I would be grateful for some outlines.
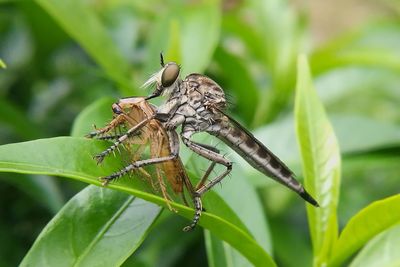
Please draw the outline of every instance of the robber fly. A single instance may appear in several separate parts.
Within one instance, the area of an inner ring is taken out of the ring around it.
[[[155,107],[153,106],[143,98],[135,97],[122,99],[112,107],[115,115],[114,119],[103,128],[97,130],[89,134],[88,137],[106,140],[117,140],[112,146],[94,157],[100,164],[106,156],[122,145],[129,147],[133,144],[140,145],[138,149],[134,153],[130,153],[132,158],[132,163],[123,169],[108,176],[100,178],[104,187],[110,182],[132,171],[136,171],[140,170],[142,175],[151,180],[151,176],[142,167],[155,163],[155,168],[158,184],[169,208],[173,210],[170,205],[170,199],[165,184],[162,177],[165,176],[174,193],[181,195],[185,204],[188,206],[183,190],[185,186],[193,201],[196,211],[192,225],[185,227],[184,232],[192,229],[196,224],[200,217],[202,209],[201,199],[195,196],[195,188],[192,184],[185,170],[182,162],[180,158],[170,156],[178,154],[179,146],[179,138],[175,131],[167,131],[163,126],[161,122],[155,119],[147,120],[155,115]],[[146,146],[149,146],[151,159],[139,160],[138,156],[142,155]],[[206,172],[202,180],[206,180],[216,164],[211,164],[209,168]],[[121,126],[128,129],[125,133],[121,134]],[[143,125],[140,130],[136,126]],[[146,120],[146,124],[142,123]]]
[[[149,80],[145,82],[144,86],[156,85],[154,91],[146,100],[162,95],[167,97],[166,102],[159,107],[155,116],[157,120],[162,121],[165,128],[170,131],[175,131],[177,127],[181,125],[182,129],[180,136],[184,144],[190,149],[201,156],[215,163],[221,164],[226,167],[225,171],[195,190],[200,197],[232,171],[232,162],[207,145],[195,142],[191,138],[194,133],[206,132],[220,139],[248,162],[251,166],[297,193],[305,200],[314,206],[318,206],[317,202],[295,178],[294,173],[276,156],[247,130],[236,121],[225,113],[226,103],[224,91],[216,82],[204,75],[194,73],[190,74],[183,80],[179,77],[180,71],[180,66],[174,62],[165,63],[161,53],[161,70],[151,76]]]
[[[163,157],[134,162],[119,172],[103,178],[106,181],[115,179],[134,169],[150,164],[158,163],[176,159],[178,155],[179,147],[176,130],[178,126],[183,126],[180,135],[181,139],[186,146],[194,152],[212,162],[209,168],[192,193],[192,197],[195,204],[196,213],[191,225],[186,227],[185,231],[193,229],[196,225],[199,219],[197,215],[201,214],[201,196],[208,191],[230,173],[232,169],[232,162],[220,154],[219,150],[211,146],[193,141],[191,138],[195,133],[206,132],[220,139],[246,160],[251,166],[297,193],[305,200],[318,208],[318,203],[304,188],[296,179],[294,173],[275,155],[248,131],[235,120],[225,113],[226,103],[225,94],[223,90],[216,82],[204,75],[194,73],[190,74],[183,80],[179,77],[180,71],[179,65],[174,62],[165,63],[161,53],[161,70],[151,76],[149,80],[144,83],[144,87],[155,85],[155,90],[146,100],[163,95],[167,97],[166,102],[157,108],[155,112],[131,128],[112,145],[98,156],[100,159],[112,152],[127,138],[135,133],[152,120],[159,121],[169,137],[171,153]],[[209,181],[207,179],[210,171],[217,163],[225,166],[226,170]],[[112,106],[116,114],[121,113],[124,102],[124,98]]]

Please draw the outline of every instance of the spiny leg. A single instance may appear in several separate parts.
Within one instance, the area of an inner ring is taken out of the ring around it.
[[[125,122],[125,119],[123,114],[118,114],[113,120],[104,127],[96,130],[97,131],[90,132],[90,133],[86,135],[86,137],[91,138],[92,138],[96,137],[100,135],[100,136],[116,128],[120,125]],[[101,139],[101,137],[97,138],[100,139]]]
[[[155,166],[156,168],[156,174],[159,185],[163,196],[170,211],[172,211],[176,212],[176,210],[172,208],[171,203],[171,199],[168,194],[167,191],[164,181],[162,178],[162,172],[159,166]],[[162,154],[163,147],[164,145],[164,139],[162,135],[156,134],[157,135],[152,137],[156,139],[151,141],[155,144],[157,144],[157,147],[153,146],[151,146],[151,153],[153,157],[160,157]],[[169,146],[171,144],[165,144],[165,145]],[[170,151],[169,147],[167,151]],[[157,142],[154,141],[158,140],[157,141]]]
[[[193,132],[187,131],[183,131],[181,136],[184,143],[187,146],[193,151],[203,157],[211,161],[213,161],[195,189],[193,189],[192,195],[193,201],[195,208],[195,215],[193,219],[192,224],[188,226],[183,229],[185,231],[189,231],[193,229],[197,224],[200,218],[202,210],[201,200],[201,196],[219,182],[227,175],[231,172],[232,168],[232,163],[219,154],[219,150],[213,147],[195,142],[189,139]],[[226,169],[222,174],[216,177],[209,182],[204,184],[208,177],[212,171],[216,164],[217,163],[224,165]]]
[[[95,131],[92,132],[86,135],[86,137],[91,138],[93,138],[99,135],[103,135],[111,130],[115,129],[122,124],[126,122],[126,121],[131,122],[131,124],[136,124],[136,122],[132,123],[132,122],[130,118],[124,111],[124,109],[128,109],[132,107],[134,105],[141,101],[144,101],[144,98],[138,97],[132,97],[128,98],[124,98],[120,99],[119,100],[118,102],[113,104],[112,106],[112,110],[115,116],[113,120],[104,127]],[[97,139],[104,139],[101,137]]]
[[[199,195],[195,195],[194,197],[193,195],[193,201],[195,210],[195,214],[191,224],[183,228],[183,231],[186,232],[193,230],[196,226],[201,216],[202,208],[202,204],[201,199]]]
[[[209,176],[216,165],[216,162],[212,162],[201,179],[196,186],[196,191],[203,187]]]
[[[116,140],[124,135],[122,134],[116,134],[114,135],[107,135],[98,137],[95,139],[102,140]]]
[[[194,206],[195,212],[195,214],[190,225],[183,228],[183,231],[187,232],[193,230],[197,224],[201,216],[203,209],[201,201],[201,197],[197,192],[198,189],[203,186],[205,182],[214,168],[216,164],[216,162],[212,162],[198,184],[196,186],[196,190],[193,186],[191,182],[187,176],[185,176],[184,181],[185,185],[189,192],[192,198]],[[184,202],[188,207],[187,202],[183,195]]]
[[[198,183],[195,188],[197,190],[203,186],[216,165],[216,163],[217,162],[213,161],[212,162],[201,179]],[[212,151],[219,154],[220,152],[220,150],[215,147],[200,143],[192,141],[195,144],[204,148]]]
[[[148,165],[160,163],[170,160],[176,159],[179,155],[179,138],[178,142],[172,133],[168,132],[170,144],[171,154],[168,156],[149,159],[134,162],[117,172],[99,179],[103,181],[103,186],[107,185],[111,181],[119,178],[127,173],[132,170]],[[132,129],[132,134],[136,130],[138,126],[142,127],[145,123],[154,118],[150,117],[149,119],[144,120],[128,131],[129,133]]]
[[[219,183],[222,179],[230,173],[232,169],[232,162],[228,160],[221,155],[215,151],[215,147],[211,150],[208,145],[205,145],[194,142],[189,139],[193,132],[186,132],[184,131],[181,136],[184,144],[188,146],[191,150],[203,157],[213,162],[221,164],[225,166],[226,170],[221,174],[214,178],[209,182],[199,188],[196,188],[196,191],[200,196],[212,188],[215,184]],[[206,179],[201,179],[204,180]]]
[[[171,156],[156,158],[143,160],[135,162],[131,164],[130,164],[119,171],[107,176],[101,177],[100,180],[103,181],[102,185],[105,186],[110,182],[121,177],[131,171],[145,166],[148,165],[155,164],[163,162],[174,159],[178,156],[176,155],[169,155]]]
[[[106,156],[115,150],[118,146],[124,142],[131,136],[134,134],[139,130],[152,119],[154,118],[150,117],[142,121],[133,127],[131,128],[123,135],[108,148],[99,154],[95,156],[94,157],[98,163],[101,163],[103,160],[105,156]]]

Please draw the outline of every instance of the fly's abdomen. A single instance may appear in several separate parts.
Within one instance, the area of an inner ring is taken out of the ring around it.
[[[307,193],[302,185],[296,180],[292,171],[276,156],[250,133],[236,122],[226,117],[226,119],[219,122],[210,127],[210,133],[216,136],[238,153],[241,156],[252,166],[264,174],[295,191],[304,199],[310,203],[317,206],[317,202]]]

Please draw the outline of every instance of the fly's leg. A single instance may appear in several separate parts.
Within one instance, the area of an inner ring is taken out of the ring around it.
[[[194,187],[193,186],[187,175],[184,175],[184,179],[183,181],[192,199],[195,211],[194,217],[193,218],[191,224],[183,228],[183,231],[186,232],[193,230],[196,226],[201,216],[202,210],[202,204],[200,195],[197,194]],[[183,199],[186,206],[189,206],[185,198],[184,193],[183,195]]]
[[[209,146],[201,144],[194,142],[189,139],[194,132],[192,131],[186,131],[184,130],[181,135],[183,143],[190,149],[201,156],[213,162],[214,163],[218,163],[223,165],[227,168],[223,173],[214,178],[206,184],[202,185],[198,188],[196,188],[196,193],[200,196],[212,188],[215,184],[219,183],[222,179],[230,173],[232,169],[232,162],[228,160],[218,153],[217,153],[215,148],[211,149]],[[203,179],[200,181],[204,183],[207,177]]]
[[[191,131],[188,131],[184,129],[181,135],[183,143],[190,149],[196,153],[212,162],[205,174],[202,178],[194,190],[192,187],[191,192],[195,209],[195,214],[191,224],[183,229],[183,231],[189,231],[195,228],[200,218],[202,210],[201,196],[219,182],[232,171],[232,162],[226,159],[221,155],[219,154],[219,150],[213,147],[195,142],[190,140],[191,135],[195,132]],[[207,183],[205,183],[216,164],[217,163],[224,165],[226,169],[223,173],[219,175]]]
[[[191,194],[192,195],[196,194],[197,190],[201,188],[205,183],[216,165],[216,163],[217,162],[213,161],[212,162],[201,179],[200,180],[195,187],[193,187],[190,181],[185,181],[185,184]],[[203,144],[202,144],[192,141],[192,143],[193,143],[204,148],[205,149],[207,149],[219,154],[221,152],[217,148]]]
[[[201,216],[202,208],[202,204],[200,196],[197,193],[194,197],[193,195],[193,201],[195,210],[195,214],[191,224],[183,228],[183,231],[186,232],[193,230],[196,226]]]
[[[212,162],[206,171],[202,178],[196,186],[196,191],[203,187],[209,176],[214,168],[216,164],[216,162]]]
[[[212,162],[201,179],[198,183],[195,188],[197,190],[201,188],[206,182],[209,176],[216,165],[216,163],[217,162],[213,161]],[[220,152],[220,150],[214,147],[207,145],[191,141],[195,144],[204,148],[212,151],[219,154]]]
[[[145,125],[152,119],[153,119],[153,117],[149,117],[149,118],[143,120],[133,127],[131,128],[123,135],[115,141],[113,145],[112,145],[108,148],[99,154],[94,157],[98,163],[101,163],[103,161],[104,157],[111,153],[116,149],[117,149],[119,145],[125,142],[128,138],[132,136]],[[121,177],[123,175],[122,173]]]
[[[196,190],[193,186],[187,176],[186,177],[185,181],[185,185],[192,197],[193,202],[195,211],[195,214],[192,220],[191,224],[183,228],[183,231],[186,232],[193,230],[196,226],[197,225],[202,213],[203,209],[200,195],[197,191],[199,187],[200,189],[204,184],[207,179],[214,168],[216,164],[216,162],[212,162],[205,173],[200,181],[196,186]],[[187,205],[186,199],[184,199],[185,204]]]

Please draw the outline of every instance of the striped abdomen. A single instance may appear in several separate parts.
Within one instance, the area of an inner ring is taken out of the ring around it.
[[[296,179],[292,171],[276,156],[258,140],[249,132],[233,119],[226,116],[221,120],[220,120],[211,126],[207,131],[220,139],[234,150],[240,155],[252,166],[264,174],[272,178],[296,192],[304,199],[313,205],[318,206],[317,202],[306,192],[304,188]]]

